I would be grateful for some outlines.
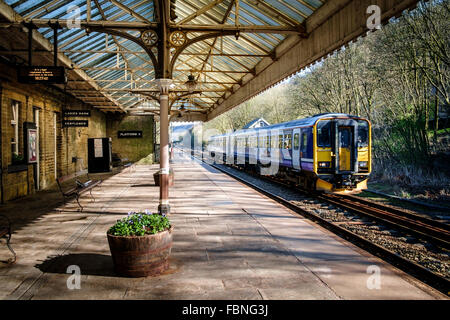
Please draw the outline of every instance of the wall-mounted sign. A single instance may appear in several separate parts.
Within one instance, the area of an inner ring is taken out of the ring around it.
[[[118,138],[142,138],[143,134],[142,135],[142,131],[118,131]]]
[[[88,120],[63,120],[63,127],[88,127]]]
[[[63,84],[67,82],[67,76],[66,78],[65,68],[60,66],[22,66],[18,68],[18,81],[21,83],[48,83]]]
[[[63,117],[90,117],[91,115],[91,110],[64,110],[63,113]]]

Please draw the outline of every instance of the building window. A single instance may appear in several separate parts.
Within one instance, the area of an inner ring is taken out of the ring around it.
[[[11,139],[11,146],[12,162],[14,163],[21,162],[19,151],[19,115],[20,103],[16,101],[13,100],[11,104],[11,124],[13,128],[13,135]]]

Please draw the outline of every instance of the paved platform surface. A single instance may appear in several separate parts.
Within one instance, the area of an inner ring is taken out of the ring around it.
[[[76,212],[76,204],[72,202],[62,206],[57,193],[49,191],[10,204],[0,209],[15,221],[12,244],[18,255],[15,265],[0,264],[0,299],[271,299],[433,299],[445,297],[380,260],[362,251],[309,221],[291,212],[264,196],[210,167],[179,155],[172,165],[175,173],[175,186],[170,189],[172,211],[170,217],[174,227],[174,240],[169,271],[157,277],[135,279],[119,277],[114,274],[106,234],[107,229],[131,210],[157,209],[159,188],[154,186],[152,174],[159,168],[155,165],[142,165],[109,177],[93,191],[96,201],[92,203],[88,194],[82,198],[84,213]],[[67,283],[71,276],[66,269],[73,264],[81,269],[81,289],[69,289]],[[3,240],[0,244],[0,260],[5,260],[9,255]],[[373,270],[379,271],[379,283],[374,277]]]

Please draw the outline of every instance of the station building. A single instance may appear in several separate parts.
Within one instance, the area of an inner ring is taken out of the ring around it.
[[[196,125],[213,119],[300,71],[417,5],[418,0],[293,0],[271,1],[230,0],[156,0],[152,1],[80,0],[0,0],[0,189],[1,195],[0,218],[0,299],[146,299],[150,300],[177,299],[439,299],[443,296],[386,262],[273,201],[269,198],[194,158],[192,150],[182,152],[179,159],[169,159],[169,143],[178,144],[187,132],[195,132],[188,140],[191,146],[201,145]],[[108,230],[131,211],[160,214],[170,218],[171,226],[156,234],[162,247],[155,251],[147,246],[124,246],[120,260],[137,261],[136,265],[150,266],[165,273],[157,277],[131,278],[120,276],[110,247]],[[90,171],[91,163],[108,158],[106,180],[98,179],[89,194],[79,196],[78,190],[87,191],[88,186],[74,179]],[[77,200],[66,201],[64,191],[52,187],[63,178],[67,178]],[[384,278],[380,290],[368,286],[373,265]],[[72,288],[67,278],[72,266],[79,266],[81,287]],[[110,172],[113,157],[121,164],[133,164],[119,172]],[[169,134],[170,123],[176,121],[193,123],[182,127],[172,126],[172,138]],[[59,81],[46,83],[48,69]],[[143,165],[133,165],[143,158],[151,159]],[[151,254],[165,257],[155,263]],[[143,255],[149,259],[143,265],[139,259]]]
[[[4,61],[0,61],[0,73],[1,129],[1,203],[34,193],[37,190],[43,190],[55,184],[58,177],[85,173],[88,165],[88,139],[110,137],[112,141],[112,152],[118,155],[125,162],[135,162],[145,157],[153,158],[155,137],[154,125],[155,120],[153,115],[143,116],[132,116],[117,112],[103,112],[80,100],[58,88],[53,86],[38,84],[22,84],[17,81],[17,72],[15,68]],[[28,145],[26,127],[31,124],[36,130],[36,148],[35,163],[28,163],[26,158]],[[119,131],[134,131],[142,131],[142,137],[136,138],[119,138]],[[64,121],[87,121],[87,127],[64,126]],[[75,116],[63,117],[69,110],[86,111],[89,116]]]

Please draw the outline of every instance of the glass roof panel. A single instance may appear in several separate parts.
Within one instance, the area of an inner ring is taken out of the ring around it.
[[[174,0],[176,17],[172,31],[177,31],[176,24],[181,23],[198,28],[184,32],[186,39],[193,42],[177,55],[172,76],[177,88],[181,90],[190,72],[198,79],[200,87],[207,91],[192,98],[196,103],[208,107],[216,102],[224,94],[224,90],[239,82],[253,71],[255,66],[264,59],[269,59],[270,54],[293,33],[298,32],[298,26],[324,3],[318,0],[240,0],[238,13],[234,0],[215,1],[211,0]],[[112,97],[125,107],[146,99],[139,95],[130,93],[126,90],[140,88],[155,88],[155,69],[149,56],[139,42],[144,31],[153,28],[156,22],[154,1],[142,0],[91,0],[90,19],[88,22],[88,6],[86,0],[5,0],[21,17],[38,21],[49,19],[71,20],[76,14],[84,24],[103,23],[102,27],[108,27],[110,23],[116,23],[114,31],[126,33],[127,37],[116,35],[106,34],[97,29],[87,30],[86,25],[80,28],[58,30],[58,49],[72,61],[75,69],[81,70],[101,88],[101,93],[106,97]],[[218,27],[223,23],[230,30],[243,30],[235,34],[210,37],[200,41],[192,41],[197,37],[223,30]],[[49,42],[53,44],[53,30],[41,23],[38,30]],[[117,23],[138,24],[144,27],[121,28]],[[249,32],[244,31],[246,27],[263,28],[268,31]],[[150,49],[157,59],[157,50],[155,46]],[[170,52],[175,53],[178,47],[173,45]],[[126,38],[133,37],[134,41]],[[289,33],[284,29],[293,31]]]

